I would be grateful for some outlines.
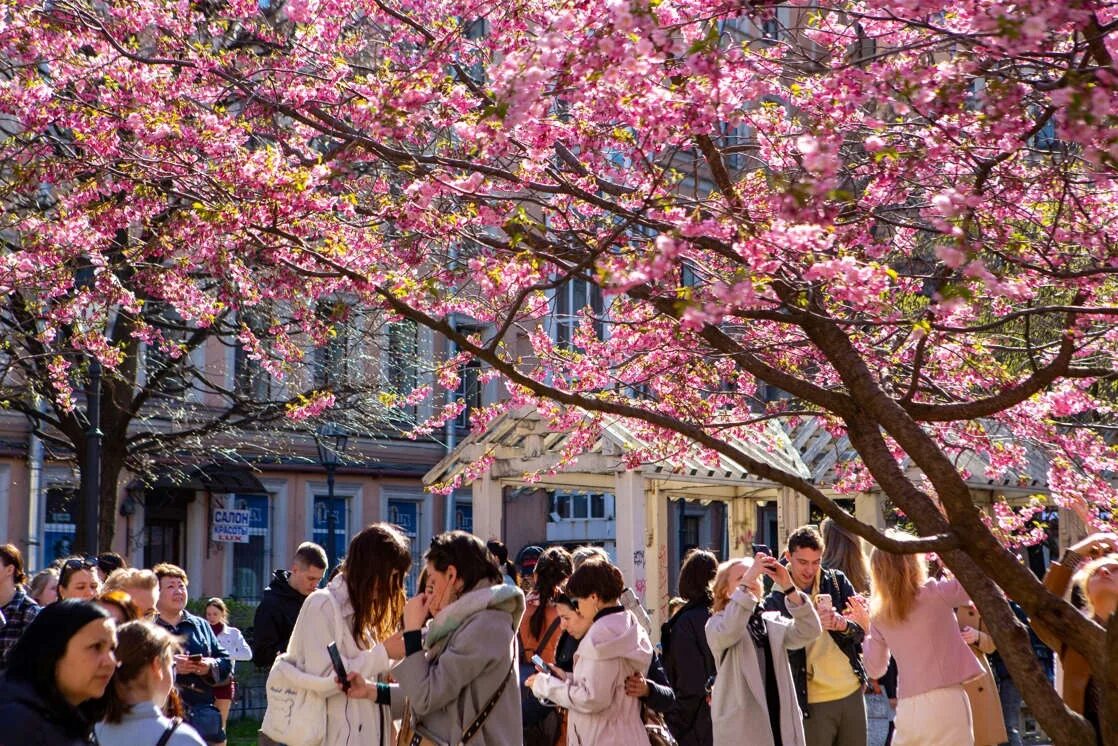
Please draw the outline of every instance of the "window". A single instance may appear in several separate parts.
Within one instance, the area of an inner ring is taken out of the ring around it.
[[[594,325],[596,335],[600,338],[604,336],[604,324],[601,320],[604,308],[604,304],[600,288],[583,279],[570,279],[556,290],[555,315],[556,343],[563,347],[570,347],[576,331],[582,320],[583,314],[588,307],[595,320]]]
[[[601,493],[564,492],[555,492],[552,497],[552,523],[561,520],[612,520],[612,496]]]
[[[455,393],[456,399],[465,403],[465,407],[459,414],[456,421],[456,426],[460,429],[469,429],[471,413],[482,406],[482,389],[480,380],[481,368],[481,362],[475,359],[471,359],[461,369],[459,373],[460,378],[458,388]]]
[[[347,498],[340,497],[331,498],[327,495],[315,495],[313,505],[313,521],[312,540],[326,550],[328,557],[336,563],[344,557],[347,549]],[[332,568],[327,568],[327,576]]]
[[[43,540],[43,566],[47,565],[56,559],[71,556],[74,552],[74,544],[76,540],[76,523],[78,507],[78,491],[71,487],[54,487],[47,488],[46,503],[46,516]]]
[[[272,399],[272,377],[262,366],[260,361],[252,358],[239,341],[234,341],[234,361],[233,365],[234,383],[234,391],[238,396],[256,401],[266,401]],[[263,319],[245,312],[242,316],[243,323],[255,332],[258,337],[265,335]]]
[[[390,323],[387,330],[386,371],[387,382],[391,391],[400,396],[407,396],[418,386],[418,328],[415,322],[408,320]],[[409,408],[414,415],[414,407]]]
[[[408,539],[412,554],[412,563],[405,581],[406,592],[409,597],[415,594],[420,570],[424,564],[422,558],[422,546],[423,542],[420,533],[423,517],[423,502],[415,500],[401,499],[389,499],[388,504],[388,522],[396,525]]]
[[[261,365],[259,361],[251,358],[242,346],[238,345],[234,352],[234,375],[235,391],[238,396],[259,402],[271,400],[272,396],[272,377]]]
[[[349,310],[342,302],[321,305],[318,310],[319,318],[332,325],[330,335],[326,343],[315,348],[314,355],[314,383],[317,388],[334,388],[344,385],[347,379],[348,345],[348,329],[344,322]]]
[[[145,385],[156,393],[169,398],[183,399],[191,387],[190,382],[191,355],[182,343],[186,342],[190,334],[190,330],[174,310],[161,303],[151,303],[144,320],[160,332],[161,340],[145,344],[144,355]]]
[[[232,595],[238,600],[255,602],[259,600],[262,589],[267,585],[272,570],[270,540],[268,531],[270,520],[270,503],[268,495],[236,495],[231,502],[236,510],[250,510],[249,539],[247,543],[233,543],[233,564]]]

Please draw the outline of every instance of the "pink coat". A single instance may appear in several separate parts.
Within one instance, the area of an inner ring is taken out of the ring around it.
[[[625,678],[634,672],[647,673],[653,654],[653,646],[647,633],[628,610],[605,615],[594,622],[580,644],[574,658],[574,670],[565,681],[549,675],[536,676],[532,689],[538,697],[548,699],[569,710],[567,740],[568,746],[648,746],[649,742],[640,714],[640,703],[637,698],[625,695]]]

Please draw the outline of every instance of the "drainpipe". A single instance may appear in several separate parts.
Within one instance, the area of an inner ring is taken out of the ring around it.
[[[452,489],[445,497],[445,507],[444,530],[450,531],[455,529],[456,498]],[[446,451],[448,455],[454,451],[456,447],[457,433],[456,418],[450,418],[445,425],[445,435]],[[456,343],[451,339],[447,339],[448,360],[452,358],[458,353]],[[456,316],[452,314],[448,320],[451,329],[457,332]],[[451,404],[457,397],[457,393],[453,391],[448,391],[447,395]]]
[[[28,508],[27,563],[30,568],[38,567],[42,559],[40,551],[41,540],[40,533],[44,511],[42,492],[44,457],[44,447],[42,439],[36,434],[34,419],[28,418],[31,428],[29,436],[28,459],[29,468],[28,485]],[[44,405],[40,400],[37,404],[37,410],[44,413]]]

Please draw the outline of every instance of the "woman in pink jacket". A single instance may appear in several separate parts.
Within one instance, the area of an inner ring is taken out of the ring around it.
[[[566,593],[577,603],[579,616],[593,621],[575,653],[573,672],[564,678],[554,666],[553,673],[532,676],[525,682],[541,700],[549,700],[569,710],[567,740],[568,746],[592,746],[596,744],[609,744],[613,746],[648,746],[649,742],[641,717],[639,699],[626,694],[625,679],[633,673],[643,674],[648,670],[653,654],[653,646],[644,627],[618,602],[625,586],[621,572],[607,561],[595,558],[584,562],[567,582]]]
[[[875,548],[870,556],[873,594],[870,606],[869,630],[862,646],[866,671],[871,678],[879,678],[887,670],[890,653],[895,657],[899,673],[897,714],[893,746],[974,746],[971,708],[963,683],[981,675],[984,671],[960,635],[954,609],[969,603],[969,596],[957,581],[928,579],[923,556],[914,554],[892,554]],[[890,531],[895,538],[912,538],[906,533]]]

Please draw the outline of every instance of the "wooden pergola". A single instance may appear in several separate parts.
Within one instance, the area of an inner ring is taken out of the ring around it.
[[[593,445],[568,463],[562,462],[572,432],[553,430],[536,409],[524,408],[499,415],[484,431],[473,433],[425,475],[424,484],[433,485],[459,479],[472,487],[474,532],[482,537],[501,536],[504,487],[540,486],[551,489],[613,493],[616,501],[616,559],[622,572],[650,609],[657,623],[664,620],[668,596],[668,502],[677,499],[727,502],[732,537],[753,528],[753,504],[758,500],[777,500],[781,508],[794,505],[796,496],[789,490],[753,475],[732,460],[722,457],[713,465],[700,458],[698,449],[629,469],[624,455],[648,447],[623,421],[614,420],[600,426],[600,433]],[[786,433],[773,421],[752,440],[734,439],[732,444],[759,461],[807,478],[810,473]]]

